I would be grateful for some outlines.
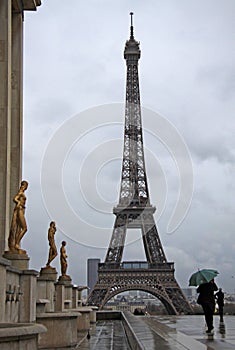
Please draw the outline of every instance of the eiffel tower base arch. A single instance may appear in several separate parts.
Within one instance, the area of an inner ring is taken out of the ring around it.
[[[147,292],[156,297],[161,301],[169,315],[188,314],[192,314],[193,312],[191,307],[178,284],[174,276],[174,263],[169,262],[165,263],[157,263],[151,264],[147,262],[129,262],[115,263],[103,263],[99,264],[98,275],[98,280],[88,298],[88,305],[95,305],[102,309],[109,300],[116,295],[122,292],[130,290],[141,290]]]

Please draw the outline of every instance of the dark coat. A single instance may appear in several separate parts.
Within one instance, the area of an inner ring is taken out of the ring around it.
[[[201,284],[197,289],[197,293],[199,293],[199,296],[197,302],[199,304],[210,304],[215,305],[215,302],[214,291],[218,290],[218,289],[217,285],[213,282],[212,281],[210,282]]]
[[[218,305],[220,306],[224,306],[224,294],[220,289],[215,295],[215,297],[217,300]]]

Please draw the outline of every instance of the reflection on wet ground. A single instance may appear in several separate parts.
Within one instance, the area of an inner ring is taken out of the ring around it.
[[[135,334],[135,337],[141,346],[137,349],[156,350],[227,350],[235,349],[235,316],[228,316],[224,317],[224,323],[220,323],[217,317],[214,318],[214,336],[208,336],[205,332],[205,322],[203,316],[158,316],[154,317],[144,316],[135,316],[128,312],[124,312],[125,317]],[[87,333],[80,333],[78,344],[70,349],[93,350],[131,350],[123,325],[124,321],[118,320],[102,320],[93,325],[89,331],[90,336],[87,337]]]
[[[166,335],[166,330],[168,327],[173,330],[177,332],[179,336],[182,334],[187,336],[188,339],[195,340],[205,345],[204,349],[211,350],[211,349],[218,350],[235,349],[235,316],[225,316],[223,324],[220,322],[218,317],[214,316],[214,332],[213,336],[207,335],[205,332],[206,330],[204,318],[205,317],[196,315],[194,316],[166,316],[150,317],[150,324],[155,322],[155,326],[160,329],[165,326],[165,337]],[[192,347],[188,347],[188,349],[193,349]],[[159,324],[156,326],[156,321]]]
[[[83,349],[102,350],[131,350],[128,343],[123,326],[122,322],[119,320],[110,320],[106,321],[98,321],[97,324],[92,327],[90,331],[90,339],[87,339],[87,334],[83,335],[75,348],[76,349],[80,349],[85,350]]]

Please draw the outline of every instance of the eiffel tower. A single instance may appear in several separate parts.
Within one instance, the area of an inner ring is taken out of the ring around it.
[[[98,274],[98,280],[88,298],[88,304],[93,305],[97,305],[101,308],[115,295],[128,290],[141,290],[149,293],[157,297],[163,304],[169,314],[175,315],[180,313],[191,314],[192,310],[174,276],[174,263],[167,261],[158,233],[153,214],[157,209],[150,204],[145,165],[143,145],[139,83],[138,72],[138,62],[140,55],[139,43],[134,39],[133,16],[131,12],[130,38],[126,43],[124,52],[124,56],[127,66],[126,96],[125,115],[124,146],[122,168],[122,176],[119,203],[112,211],[116,216],[112,236],[104,263],[99,263]],[[127,229],[137,228],[141,229],[144,248],[146,256],[146,261],[134,261],[122,262],[122,259]]]

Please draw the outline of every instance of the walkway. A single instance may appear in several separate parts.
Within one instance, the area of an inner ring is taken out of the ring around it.
[[[182,349],[197,350],[220,350],[235,349],[235,316],[224,316],[224,324],[219,324],[219,317],[214,317],[214,336],[208,336],[205,332],[205,325],[204,316],[194,316],[180,316],[176,317],[172,316],[163,316],[144,318],[145,322],[155,331],[165,339],[168,344],[173,344],[174,345],[173,349],[181,349],[181,347],[177,347],[179,345],[183,346]],[[177,346],[175,344],[173,343],[177,343]]]
[[[98,321],[97,324],[92,327],[90,331],[90,339],[87,339],[87,334],[83,335],[80,341],[74,349],[89,350],[87,349],[94,350],[131,350],[128,343],[123,326],[122,322],[119,320],[108,320],[106,321]]]
[[[142,316],[135,316],[128,312],[124,312],[124,316],[134,336],[132,340],[133,348],[139,350],[230,350],[235,349],[235,316],[225,316],[224,328],[220,326],[218,317],[214,318],[215,331],[213,337],[209,336],[205,333],[205,324],[203,316],[158,316],[154,317]],[[87,339],[87,334],[80,334],[79,344],[71,349],[90,350],[131,350],[126,335],[124,328],[125,320],[99,320],[90,330],[90,339]]]

